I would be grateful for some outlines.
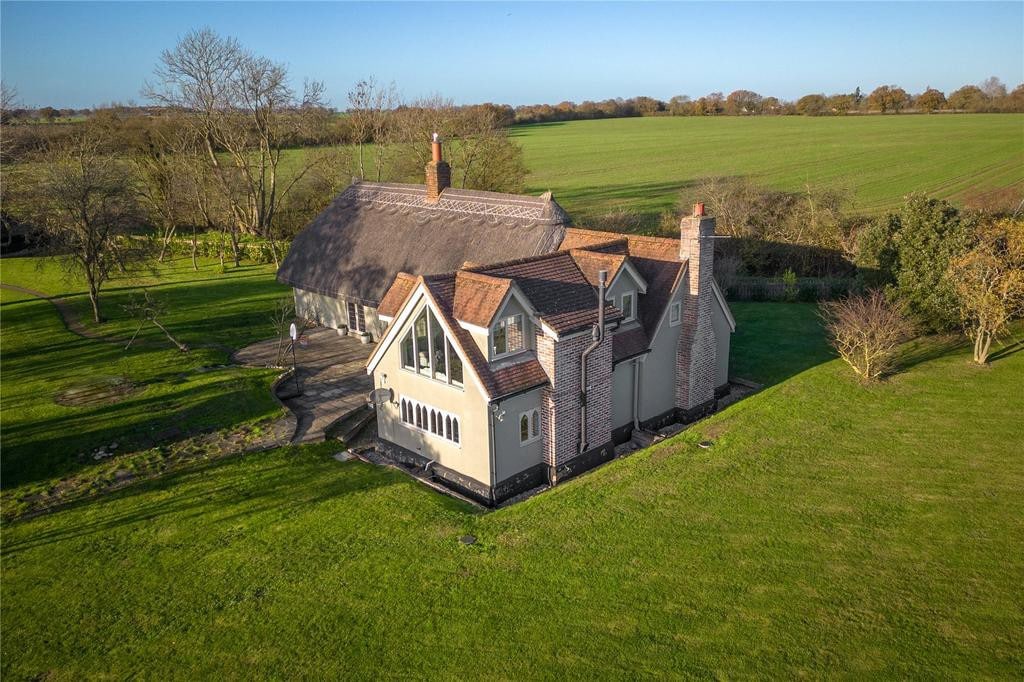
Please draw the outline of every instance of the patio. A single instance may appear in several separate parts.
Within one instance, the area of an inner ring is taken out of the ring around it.
[[[365,362],[374,349],[374,344],[362,344],[356,338],[339,336],[334,329],[319,328],[304,332],[295,349],[296,375],[278,383],[276,391],[279,398],[296,415],[297,425],[292,442],[296,443],[323,440],[325,429],[335,420],[365,403],[368,394],[373,388],[372,377],[365,373]],[[273,367],[277,359],[278,339],[268,339],[243,348],[233,356],[234,361],[243,365],[258,367]],[[289,350],[284,359],[284,365],[289,368],[293,357]]]

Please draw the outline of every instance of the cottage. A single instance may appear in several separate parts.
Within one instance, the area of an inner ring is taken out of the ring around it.
[[[714,409],[717,395],[727,389],[729,341],[736,324],[712,276],[714,220],[698,211],[682,222],[680,239],[642,237],[568,228],[559,251],[435,275],[399,274],[381,302],[377,314],[390,325],[366,365],[378,388],[391,397],[378,407],[378,436],[393,459],[431,469],[437,480],[490,505],[546,482],[554,484],[614,457],[614,445],[629,439],[635,431],[700,417]]]
[[[450,167],[442,158],[440,141],[436,136],[432,144],[433,158],[427,165],[425,185],[354,182],[305,228],[295,239],[278,272],[278,280],[294,288],[298,316],[377,341],[385,331],[376,311],[386,291],[399,272],[422,275],[454,271],[468,261],[486,263],[547,253],[559,248],[569,218],[549,193],[536,197],[450,188]]]

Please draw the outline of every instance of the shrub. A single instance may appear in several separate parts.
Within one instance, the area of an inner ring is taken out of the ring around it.
[[[797,294],[797,300],[804,302],[814,302],[818,300],[819,296],[819,286],[813,282],[799,282]]]
[[[783,290],[783,297],[786,302],[794,302],[797,297],[797,278],[792,269],[787,269],[783,274],[782,279],[784,287]]]
[[[905,314],[902,305],[890,302],[881,291],[875,290],[864,295],[848,297],[839,301],[822,303],[821,314],[831,343],[839,355],[854,371],[863,383],[876,381],[892,369],[900,344],[912,336],[914,327]]]

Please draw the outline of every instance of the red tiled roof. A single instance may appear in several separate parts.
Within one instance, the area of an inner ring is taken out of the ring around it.
[[[456,319],[481,327],[488,327],[491,323],[512,284],[511,280],[493,277],[463,270],[456,272],[456,282],[453,305],[453,314]]]
[[[395,317],[400,310],[407,297],[416,286],[417,279],[415,276],[405,272],[399,272],[391,285],[385,294],[377,308],[378,314],[388,317]]]
[[[607,284],[611,283],[626,259],[626,254],[616,254],[597,251],[589,251],[581,249],[573,249],[569,252],[575,262],[590,284],[596,288],[599,284],[598,273],[602,270],[607,271]]]

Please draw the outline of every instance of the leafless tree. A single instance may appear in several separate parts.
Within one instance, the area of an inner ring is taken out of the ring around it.
[[[131,158],[138,181],[139,194],[153,224],[157,227],[160,238],[158,261],[162,262],[179,226],[195,223],[196,204],[190,176],[186,167],[192,144],[187,126],[181,125],[179,116],[174,116],[160,125],[150,127],[146,132],[145,148]]]
[[[348,114],[358,153],[358,167],[360,178],[365,178],[364,144],[372,141],[374,145],[374,159],[377,182],[382,180],[385,170],[389,150],[394,138],[391,119],[394,111],[400,104],[400,97],[393,82],[385,86],[380,84],[372,77],[358,81],[348,94],[349,108]]]
[[[287,175],[283,177],[281,163],[287,147],[300,136],[305,140],[315,139],[323,131],[329,116],[323,101],[323,83],[306,80],[301,96],[291,88],[287,67],[244,49],[235,39],[224,37],[207,28],[187,33],[173,49],[164,51],[155,72],[156,83],[145,86],[145,93],[152,101],[184,113],[184,119],[196,134],[216,185],[229,207],[236,230],[266,237],[270,242],[275,263],[279,263],[274,217],[287,196],[324,157],[318,155],[296,154]]]
[[[141,259],[144,251],[127,237],[133,225],[137,224],[140,212],[136,201],[130,172],[123,163],[103,151],[105,141],[102,132],[89,125],[84,125],[45,153],[41,159],[41,176],[29,191],[30,218],[46,232],[48,241],[69,274],[82,275],[86,281],[95,323],[102,320],[99,307],[100,290],[115,268],[122,270]]]
[[[910,338],[915,329],[900,305],[890,302],[881,291],[876,290],[864,295],[854,296],[838,301],[822,303],[821,312],[830,341],[840,356],[854,371],[863,382],[874,382],[892,370],[900,344]]]
[[[166,305],[160,300],[150,295],[149,289],[143,289],[141,298],[134,295],[129,297],[129,302],[120,307],[131,317],[138,321],[138,326],[124,348],[128,349],[146,324],[152,324],[162,331],[175,347],[182,352],[189,352],[189,347],[175,338],[159,319],[164,316],[167,310]]]

